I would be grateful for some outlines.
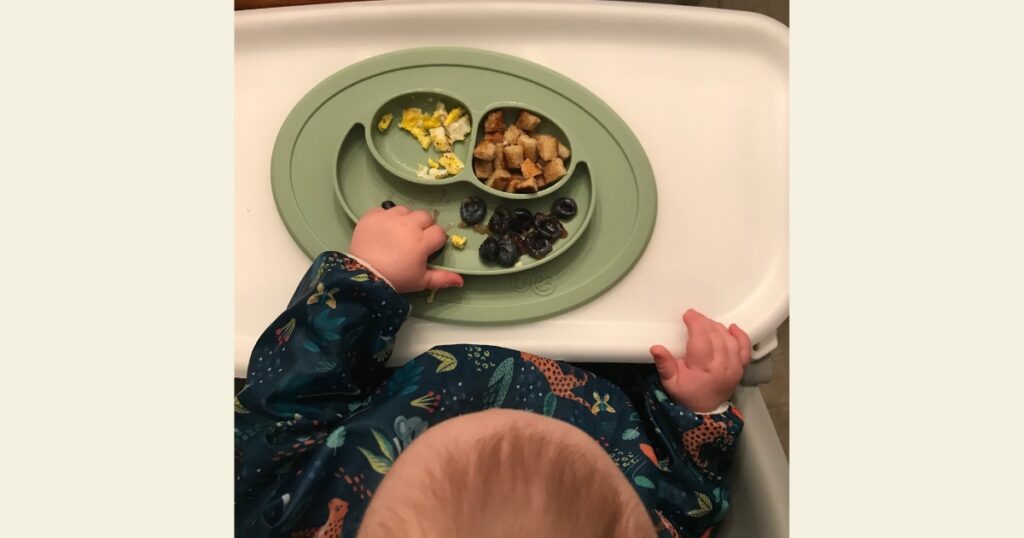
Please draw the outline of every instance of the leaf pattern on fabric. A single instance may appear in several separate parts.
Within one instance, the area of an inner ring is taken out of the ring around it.
[[[389,395],[408,395],[413,393],[418,389],[418,385],[424,366],[417,366],[414,362],[409,362],[404,366],[395,371],[391,376],[388,382],[388,391]]]
[[[624,440],[633,440],[638,438],[640,434],[638,428],[629,428],[622,432],[621,438]]]
[[[393,448],[388,440],[379,432],[375,429],[370,429],[383,455],[389,460],[393,462],[396,456]]]
[[[449,372],[456,369],[458,361],[454,355],[444,350],[432,349],[426,352],[440,361],[440,363],[437,367],[436,372],[439,373]]]
[[[485,407],[500,407],[504,401],[509,387],[511,383],[514,366],[514,361],[513,357],[508,357],[496,368],[488,384],[484,401]]]
[[[705,494],[700,492],[696,492],[699,508],[688,512],[687,515],[691,517],[701,517],[710,513],[713,507],[711,499]]]
[[[550,417],[553,416],[557,403],[557,398],[553,392],[548,392],[544,399],[543,404],[543,414]]]
[[[712,491],[715,501],[718,505],[718,511],[712,523],[716,525],[723,521],[728,512],[729,502],[726,500],[721,487],[717,487]]]
[[[369,280],[370,279],[369,275],[365,273],[361,273],[354,276],[350,278],[350,280],[358,282],[365,282]]]
[[[328,448],[336,449],[344,445],[347,431],[343,425],[332,431],[327,438],[325,443]]]
[[[387,473],[391,466],[392,462],[384,458],[373,453],[362,447],[357,447],[367,460],[373,470],[383,475]]]
[[[668,400],[668,398],[666,394],[662,391],[658,389],[654,389],[654,393],[656,398],[659,402],[664,402]]]
[[[638,475],[633,478],[634,483],[639,486],[644,488],[651,489],[656,489],[654,483],[648,478],[642,475]]]
[[[652,446],[648,444],[644,443],[640,443],[639,447],[642,453],[651,461],[657,466],[659,466],[659,462]]]
[[[235,413],[242,414],[248,414],[251,412],[244,407],[236,396],[234,400],[234,405]]]

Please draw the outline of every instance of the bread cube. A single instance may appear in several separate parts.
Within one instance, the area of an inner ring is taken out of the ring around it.
[[[524,156],[522,147],[518,145],[511,145],[503,148],[505,167],[510,169],[522,167]]]
[[[562,159],[556,157],[544,165],[543,173],[546,184],[550,184],[559,178],[565,175],[566,171]]]
[[[539,117],[524,110],[520,112],[515,124],[518,128],[524,131],[533,131],[542,121]]]

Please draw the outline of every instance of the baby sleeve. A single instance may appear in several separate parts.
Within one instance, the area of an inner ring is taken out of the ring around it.
[[[276,421],[290,419],[298,414],[311,419],[324,419],[346,412],[348,402],[362,399],[384,380],[386,363],[390,357],[396,334],[410,311],[409,305],[386,281],[357,259],[337,252],[326,252],[317,257],[299,284],[287,307],[262,334],[255,345],[250,358],[245,386],[236,399],[236,425],[242,425],[260,416]]]
[[[726,477],[743,425],[741,412],[729,402],[710,413],[696,413],[668,398],[656,375],[646,379],[647,389],[644,393],[644,410],[653,428],[652,439],[657,446],[640,447],[661,471],[656,485],[657,497],[656,515],[665,536],[704,537],[713,535],[714,529],[724,518],[728,510],[730,494]]]

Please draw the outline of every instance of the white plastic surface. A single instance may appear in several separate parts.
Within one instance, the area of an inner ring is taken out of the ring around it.
[[[781,24],[755,13],[619,2],[367,2],[247,11],[236,13],[236,211],[236,375],[244,377],[250,350],[263,329],[282,311],[310,261],[291,240],[277,213],[270,187],[271,154],[277,132],[292,107],[310,88],[343,67],[383,52],[422,46],[468,46],[516,55],[559,71],[594,92],[626,120],[646,150],[657,178],[659,207],[656,228],[646,253],[629,275],[610,291],[581,308],[542,322],[498,328],[445,325],[412,318],[401,330],[392,363],[399,364],[435,344],[469,342],[506,346],[569,361],[649,362],[648,347],[656,342],[680,350],[686,342],[679,315],[691,306],[717,319],[745,327],[755,342],[771,342],[788,309],[788,30]]]

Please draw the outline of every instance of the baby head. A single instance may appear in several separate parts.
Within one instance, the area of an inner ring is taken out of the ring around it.
[[[655,537],[654,526],[642,502],[611,458],[589,435],[565,422],[528,412],[503,409],[492,409],[447,420],[427,430],[398,457],[375,493],[360,527],[359,538],[423,538],[446,537],[458,538],[567,537]]]

